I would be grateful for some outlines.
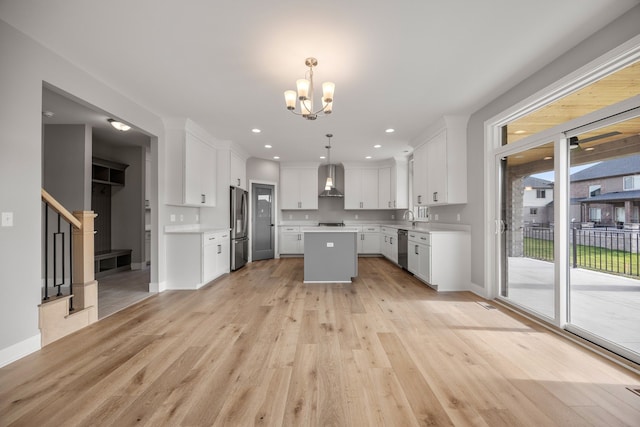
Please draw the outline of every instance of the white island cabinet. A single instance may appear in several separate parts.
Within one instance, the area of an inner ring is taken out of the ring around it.
[[[285,210],[318,210],[318,169],[319,163],[307,163],[305,164],[280,164],[280,209]]]
[[[230,271],[230,234],[228,230],[205,231],[195,230],[179,230],[166,233],[167,245],[167,289],[197,289],[226,273]]]

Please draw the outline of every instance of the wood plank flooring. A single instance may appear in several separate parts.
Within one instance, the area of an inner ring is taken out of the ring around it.
[[[169,291],[143,300],[0,370],[0,426],[83,426],[88,425],[207,426],[317,426],[472,426],[611,426],[640,426],[640,397],[625,388],[640,388],[640,377],[500,307],[491,311],[478,304],[479,298],[468,292],[438,294],[382,258],[361,258],[358,277],[353,284],[303,284],[303,259],[284,259],[255,262],[197,291]]]

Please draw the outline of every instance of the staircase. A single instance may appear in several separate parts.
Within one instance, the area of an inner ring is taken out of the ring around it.
[[[88,325],[97,321],[98,308],[97,285],[94,274],[94,219],[97,215],[92,211],[75,211],[71,213],[42,188],[42,199],[44,206],[44,273],[44,293],[42,302],[39,306],[39,327],[41,331],[41,345],[45,346]],[[58,225],[49,233],[49,212],[59,215],[52,222]],[[57,290],[56,296],[49,296],[50,281]],[[68,284],[67,296],[62,291],[67,289]],[[64,249],[67,241],[68,251]],[[68,226],[68,232],[62,231]],[[53,274],[48,274],[51,267]],[[51,237],[52,244],[48,245]]]

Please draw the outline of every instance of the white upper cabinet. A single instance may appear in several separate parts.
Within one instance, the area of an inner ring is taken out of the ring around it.
[[[290,164],[280,164],[280,209],[285,210],[318,210],[318,168],[319,164],[314,164],[300,165]]]
[[[189,120],[181,120],[182,128],[168,127],[167,132],[167,160],[166,167],[167,203],[177,205],[214,207],[216,203],[216,148],[205,141],[201,133],[191,129],[198,127]]]
[[[378,168],[378,185],[379,189],[378,198],[378,205],[380,209],[390,209],[394,207],[394,202],[392,194],[392,168],[393,167],[389,166]]]
[[[414,205],[422,205],[433,206],[451,204],[463,204],[467,202],[467,170],[466,137],[468,116],[446,116],[427,131],[422,138],[423,143],[414,149],[413,183]]]
[[[379,196],[378,195],[378,168],[363,168],[345,164],[344,166],[345,172],[344,195],[344,209],[378,209]]]
[[[241,188],[247,191],[246,172],[246,163],[244,159],[234,152],[232,150],[230,153],[230,185]]]
[[[408,209],[408,162],[406,158],[398,159],[392,159],[390,166],[382,166],[379,170],[379,184],[380,190],[379,207],[382,209]],[[387,186],[389,190],[387,193]]]

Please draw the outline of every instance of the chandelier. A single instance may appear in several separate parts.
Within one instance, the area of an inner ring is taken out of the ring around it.
[[[305,59],[305,65],[310,68],[305,74],[305,78],[296,80],[297,92],[293,90],[288,90],[284,92],[287,109],[296,115],[300,115],[308,120],[315,120],[321,113],[325,115],[331,114],[335,84],[331,82],[324,82],[322,85],[323,94],[322,99],[322,108],[314,111],[313,91],[314,93],[313,67],[317,66],[318,62],[316,58],[310,57]],[[296,112],[296,97],[300,102],[300,112]]]

